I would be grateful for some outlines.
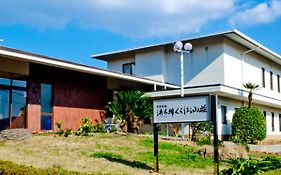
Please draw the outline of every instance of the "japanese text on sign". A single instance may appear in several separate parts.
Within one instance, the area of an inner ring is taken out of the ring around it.
[[[209,112],[208,96],[198,96],[196,97],[190,97],[180,98],[166,99],[154,100],[154,123],[160,123],[179,122],[185,122],[206,121],[210,121]]]

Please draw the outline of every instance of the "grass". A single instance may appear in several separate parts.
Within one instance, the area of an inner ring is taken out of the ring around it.
[[[281,169],[275,169],[277,170],[273,170],[263,173],[259,174],[261,175],[281,175]]]
[[[10,161],[0,161],[0,174],[3,175],[40,175],[61,175],[65,174],[72,175],[91,175],[87,173],[83,173],[75,171],[70,171],[59,168],[37,168],[30,166],[23,165],[19,165]],[[94,173],[96,174],[91,174],[94,175],[101,175],[101,173]]]
[[[153,148],[153,139],[131,135],[109,134],[94,134],[96,135],[85,137],[72,136],[66,138],[53,135],[49,136],[34,136],[31,140],[21,141],[8,141],[0,143],[0,160],[5,161],[11,161],[20,165],[38,168],[75,171],[83,173],[125,174],[151,174],[154,165]],[[159,148],[160,174],[211,174],[213,173],[212,163],[212,159],[205,159],[198,155],[196,148],[177,144],[159,141]]]

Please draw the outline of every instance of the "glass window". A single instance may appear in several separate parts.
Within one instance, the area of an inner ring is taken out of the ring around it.
[[[281,133],[281,114],[279,114],[279,130]]]
[[[227,115],[226,117],[227,111],[227,107],[222,105],[221,108],[221,112],[222,122],[223,124],[227,124]]]
[[[41,130],[50,130],[52,129],[51,125],[52,127],[52,85],[50,84],[41,84]]]
[[[41,112],[46,113],[51,113],[52,111],[52,86],[49,84],[42,84],[41,87]]]
[[[10,95],[9,90],[4,90],[0,89],[0,130],[5,129],[7,129],[9,126],[9,93]]]
[[[277,75],[277,91],[280,92],[280,75]]]
[[[11,80],[6,78],[0,78],[0,85],[10,85],[11,84]]]
[[[51,116],[49,115],[45,115],[47,116],[42,115],[41,118],[41,130],[51,130]]]
[[[272,126],[272,132],[276,131],[275,130],[274,125],[274,112],[272,112],[272,124],[271,122]]]
[[[134,75],[135,73],[135,63],[126,63],[128,64],[123,64],[123,73],[131,75]]]
[[[26,87],[26,81],[20,80],[13,80],[13,86],[24,87]]]
[[[273,90],[273,73],[274,72],[270,71],[270,89]]]
[[[265,70],[266,69],[262,68],[262,87],[266,88],[265,87]]]
[[[13,90],[12,93],[12,116],[14,117],[18,117],[23,116],[24,110],[25,110],[26,102],[26,92],[24,91],[17,90]]]

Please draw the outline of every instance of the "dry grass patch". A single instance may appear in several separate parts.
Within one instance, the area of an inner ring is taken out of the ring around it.
[[[153,167],[153,147],[151,139],[144,138],[132,135],[104,134],[95,134],[94,136],[84,137],[70,136],[72,137],[44,136],[34,136],[31,140],[19,141],[7,141],[0,144],[0,160],[8,160],[20,164],[44,168],[51,167],[89,173],[100,173],[98,172],[113,174],[150,174]],[[204,159],[189,151],[193,149],[187,146],[168,143],[160,142],[160,168],[161,174],[212,174],[212,161],[209,159]],[[183,157],[185,153],[188,157]],[[173,160],[172,162],[168,160]]]

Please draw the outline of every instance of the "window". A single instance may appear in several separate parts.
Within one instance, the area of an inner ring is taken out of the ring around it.
[[[227,107],[222,105],[221,108],[221,112],[222,122],[223,124],[227,124],[227,116],[226,115],[227,111]]]
[[[51,130],[52,128],[52,85],[50,84],[41,84],[41,130]]]
[[[235,112],[239,110],[239,108],[235,108]]]
[[[266,111],[263,111],[263,114],[266,119]]]
[[[262,87],[266,88],[265,87],[265,70],[266,69],[262,68]]]
[[[132,63],[123,64],[123,73],[131,75],[134,75],[135,73],[135,69],[134,71],[135,67],[135,63],[134,62]]]
[[[280,75],[277,75],[277,91],[280,92]]]
[[[274,72],[270,71],[270,89],[273,90],[273,73]]]
[[[281,114],[279,114],[279,130],[281,133]]]
[[[275,129],[274,128],[274,112],[272,112],[272,124],[271,122],[272,126],[272,131],[273,133]]]

